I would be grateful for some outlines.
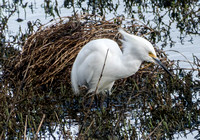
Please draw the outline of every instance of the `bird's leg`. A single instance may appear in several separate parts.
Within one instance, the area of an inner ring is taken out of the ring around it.
[[[95,100],[97,108],[100,108],[98,109],[103,110],[105,101],[108,96],[107,97],[107,93],[102,93],[100,94],[95,94]]]
[[[104,102],[107,95],[103,92],[101,95],[101,100],[99,100],[100,102],[99,106],[100,104],[100,109],[103,110],[104,106]]]
[[[106,98],[107,107],[109,107],[110,103],[110,91],[108,90],[106,90],[107,100]]]
[[[97,94],[94,95],[96,107],[98,107],[99,103],[98,99]]]

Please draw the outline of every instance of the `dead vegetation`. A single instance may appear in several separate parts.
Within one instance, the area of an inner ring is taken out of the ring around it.
[[[59,87],[61,83],[62,83],[70,87],[70,73],[73,62],[77,54],[82,47],[91,40],[99,38],[109,38],[117,41],[120,45],[118,29],[121,26],[118,24],[122,22],[120,18],[107,21],[102,19],[101,17],[96,17],[87,15],[89,16],[75,17],[66,17],[55,23],[53,22],[43,26],[36,32],[30,36],[24,44],[22,52],[12,61],[7,64],[5,78],[8,81],[13,81],[13,83],[9,83],[13,87],[22,89],[27,88],[34,87],[34,89],[40,89],[45,90],[48,88],[55,89],[55,87]],[[128,27],[135,32],[133,33],[139,33],[141,36],[141,28],[145,28],[138,25],[136,26]],[[158,55],[166,58],[165,53],[160,51]],[[144,70],[146,72],[150,71],[147,66]]]
[[[156,34],[153,30],[135,20],[130,25],[126,24],[122,24],[123,20],[119,18],[108,20],[103,19],[105,18],[89,15],[77,17],[67,17],[61,18],[58,22],[53,21],[43,26],[28,38],[24,44],[22,52],[11,57],[3,63],[2,86],[1,84],[2,93],[0,96],[2,103],[0,106],[0,120],[2,120],[0,124],[0,138],[10,137],[25,138],[28,132],[31,138],[39,137],[38,133],[40,129],[45,132],[47,129],[52,133],[56,132],[51,127],[52,123],[57,123],[61,126],[62,138],[72,138],[70,132],[65,131],[65,126],[71,124],[70,119],[80,124],[80,129],[77,135],[78,139],[100,138],[104,137],[111,138],[127,139],[129,138],[133,139],[137,138],[140,132],[142,138],[147,138],[157,139],[165,137],[171,138],[172,134],[179,130],[183,130],[185,126],[196,129],[198,118],[198,103],[192,103],[192,95],[196,93],[189,88],[194,87],[195,83],[190,81],[192,76],[190,73],[186,74],[182,80],[177,79],[182,70],[177,68],[174,79],[170,79],[168,75],[161,69],[154,65],[146,63],[142,65],[142,68],[134,75],[126,79],[117,81],[113,89],[113,93],[111,97],[104,98],[99,95],[99,104],[106,104],[105,100],[109,99],[111,101],[104,107],[100,108],[94,105],[87,107],[91,100],[81,95],[77,97],[72,94],[70,82],[70,75],[71,67],[76,56],[79,51],[85,44],[91,40],[99,38],[109,38],[115,40],[120,44],[118,30],[121,26],[130,32],[141,36],[148,37],[151,42],[151,37]],[[173,66],[173,62],[167,59],[165,52],[157,50],[158,55],[170,70]],[[127,112],[133,116],[134,124],[127,122]],[[188,125],[192,120],[195,125]]]

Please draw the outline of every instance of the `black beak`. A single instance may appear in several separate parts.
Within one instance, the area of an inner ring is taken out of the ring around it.
[[[162,64],[162,63],[159,59],[152,57],[158,65],[160,65],[172,78],[173,76],[170,72],[166,67],[166,66]]]

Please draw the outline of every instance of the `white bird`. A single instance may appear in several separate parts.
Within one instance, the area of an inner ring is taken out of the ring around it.
[[[71,76],[71,81],[73,90],[75,94],[80,94],[79,86],[86,86],[88,90],[88,93],[96,91],[94,92],[98,93],[108,91],[111,95],[111,89],[115,81],[119,79],[126,78],[132,75],[137,72],[140,66],[143,61],[152,62],[156,63],[160,65],[171,75],[171,74],[156,56],[156,53],[151,43],[145,39],[141,37],[134,35],[129,34],[120,28],[119,31],[125,40],[121,40],[123,49],[121,52],[121,50],[116,42],[110,39],[99,39],[93,40],[88,43],[82,48],[78,54],[72,67]]]

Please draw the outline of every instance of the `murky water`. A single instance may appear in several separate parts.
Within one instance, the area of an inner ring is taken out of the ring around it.
[[[125,23],[121,26],[127,27],[132,24],[133,19],[140,21],[140,23],[156,31],[157,35],[154,40],[156,47],[166,51],[170,60],[178,61],[179,67],[188,71],[195,69],[199,69],[198,65],[194,64],[195,57],[200,58],[200,48],[199,7],[200,2],[192,1],[170,1],[157,2],[151,1],[139,1],[135,2],[129,1],[100,1],[77,1],[57,0],[49,1],[27,0],[22,1],[4,1],[0,2],[1,8],[1,22],[12,13],[7,22],[7,26],[1,26],[1,31],[4,31],[1,40],[1,44],[11,44],[21,50],[21,45],[23,45],[23,34],[29,34],[37,30],[40,25],[48,23],[50,20],[65,16],[72,16],[74,13],[79,14],[87,13],[105,16],[105,19],[110,19],[114,17],[124,18]],[[116,97],[109,97],[111,104],[105,104],[104,108],[94,108],[89,112],[84,112],[80,104],[81,97],[73,101],[65,95],[58,93],[63,100],[50,93],[46,96],[41,96],[39,102],[37,98],[29,100],[34,106],[25,106],[28,108],[18,107],[18,109],[25,110],[17,113],[18,120],[17,123],[21,123],[21,128],[17,126],[16,131],[21,132],[15,135],[15,130],[10,130],[11,125],[4,125],[5,129],[0,133],[3,138],[11,138],[7,134],[11,133],[14,137],[22,138],[26,122],[28,123],[27,138],[33,138],[37,130],[42,119],[42,114],[45,113],[45,122],[41,128],[37,137],[49,139],[67,139],[82,138],[80,134],[87,138],[92,137],[98,139],[103,136],[109,139],[130,139],[135,138],[137,139],[146,138],[152,134],[142,130],[151,128],[152,132],[155,130],[158,134],[166,134],[163,136],[159,136],[163,139],[171,138],[180,139],[189,132],[185,130],[177,124],[172,127],[167,125],[167,118],[163,118],[168,110],[168,108],[163,109],[165,112],[159,112],[162,119],[161,123],[152,121],[161,119],[152,117],[154,112],[146,112],[148,108],[152,106],[159,110],[154,99],[157,95],[153,95],[147,100],[141,95],[140,91],[133,96],[129,93],[122,92]],[[185,107],[186,118],[191,119],[191,124],[184,123],[181,119],[180,121],[184,126],[195,133],[186,136],[195,139],[200,138],[200,133],[196,130],[200,130],[200,111],[190,115],[189,107]],[[200,109],[200,92],[197,90],[192,90],[192,100],[195,105],[197,111]],[[175,99],[182,93],[178,92],[171,95],[173,100],[178,101],[173,104],[179,104],[179,100]],[[199,81],[199,71],[194,71],[192,79]],[[165,129],[156,130],[162,124]],[[24,112],[30,111],[25,119]],[[12,109],[7,112],[8,116],[12,113]],[[174,111],[171,117],[176,116],[176,111]],[[149,122],[148,126],[142,126],[147,122]],[[89,129],[96,129],[95,134],[91,134],[95,131]],[[131,104],[127,104],[130,98]],[[198,90],[199,85],[195,86]],[[5,122],[10,119],[4,119]],[[162,100],[168,101],[166,98]],[[103,121],[106,125],[102,125]],[[167,130],[172,128],[175,130]],[[177,115],[184,115],[183,113]],[[167,97],[163,95],[163,98]],[[62,101],[59,103],[56,101]],[[184,106],[190,106],[186,104]],[[178,111],[176,107],[174,109]]]

